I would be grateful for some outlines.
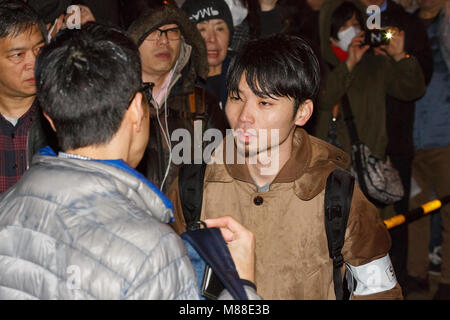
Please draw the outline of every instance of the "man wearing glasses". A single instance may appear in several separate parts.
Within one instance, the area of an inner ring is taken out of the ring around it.
[[[150,133],[150,138],[146,153],[138,168],[150,180],[165,192],[178,174],[178,166],[174,165],[172,160],[176,155],[172,153],[172,148],[177,142],[172,142],[172,134],[175,129],[187,129],[190,133],[190,138],[194,138],[194,120],[202,120],[202,132],[210,128],[217,128],[224,133],[227,126],[224,114],[220,109],[218,99],[205,91],[205,80],[208,75],[209,69],[204,41],[196,27],[181,10],[169,5],[160,5],[144,13],[128,28],[128,35],[139,47],[142,65],[142,81],[154,83],[151,113],[151,125],[154,129]]]
[[[181,32],[179,26],[176,24],[169,24],[158,27],[147,36],[142,43],[139,48],[141,54],[143,66],[143,71],[142,80],[145,82],[152,82],[155,84],[154,91],[155,95],[154,97],[159,107],[163,102],[164,94],[166,93],[170,82],[170,75],[173,75],[175,71],[174,66],[179,58],[181,51]]]

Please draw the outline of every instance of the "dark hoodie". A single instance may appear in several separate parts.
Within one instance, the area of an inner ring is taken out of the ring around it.
[[[197,29],[194,23],[189,20],[185,13],[179,9],[168,6],[164,6],[159,9],[148,10],[138,17],[130,26],[127,33],[130,38],[139,46],[140,46],[145,38],[158,27],[167,24],[177,24],[179,27],[183,36],[185,43],[192,46],[191,62],[193,70],[198,77],[206,79],[209,69],[206,52],[206,47],[203,39]]]
[[[209,69],[204,41],[196,27],[180,9],[169,6],[164,6],[158,9],[145,12],[128,28],[128,36],[139,46],[149,34],[158,27],[167,24],[178,24],[182,34],[182,48],[177,66],[168,89],[167,98],[167,104],[163,103],[159,115],[161,123],[165,124],[164,113],[164,104],[167,108],[169,133],[171,135],[174,130],[182,128],[187,129],[194,138],[193,115],[190,110],[189,95],[195,91],[203,92]],[[143,159],[137,169],[145,175],[151,182],[160,187],[164,178],[169,159],[169,152],[163,146],[163,136],[155,114],[151,118],[149,143]],[[203,131],[214,127],[225,133],[227,122],[223,113],[219,106],[219,102],[217,98],[205,92],[205,117]],[[171,163],[170,170],[163,191],[169,187],[178,174],[179,167]],[[172,148],[176,145],[172,142]]]

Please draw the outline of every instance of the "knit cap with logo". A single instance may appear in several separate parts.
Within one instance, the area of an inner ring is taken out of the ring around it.
[[[233,31],[233,21],[231,13],[229,8],[227,4],[224,0],[186,0],[181,8],[185,12],[186,12],[190,20],[197,24],[201,22],[213,19],[223,19],[227,25],[231,35]]]

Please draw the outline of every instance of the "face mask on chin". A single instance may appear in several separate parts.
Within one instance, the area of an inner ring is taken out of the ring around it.
[[[341,39],[335,44],[344,51],[348,52],[349,47],[354,37],[360,33],[360,30],[352,26],[341,32],[338,32],[338,39]]]

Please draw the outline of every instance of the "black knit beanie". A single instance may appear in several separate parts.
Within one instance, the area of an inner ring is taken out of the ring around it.
[[[182,5],[181,9],[186,12],[190,20],[197,24],[198,23],[212,19],[223,19],[227,25],[230,32],[230,39],[233,32],[233,22],[231,12],[227,4],[224,0],[186,0]]]

